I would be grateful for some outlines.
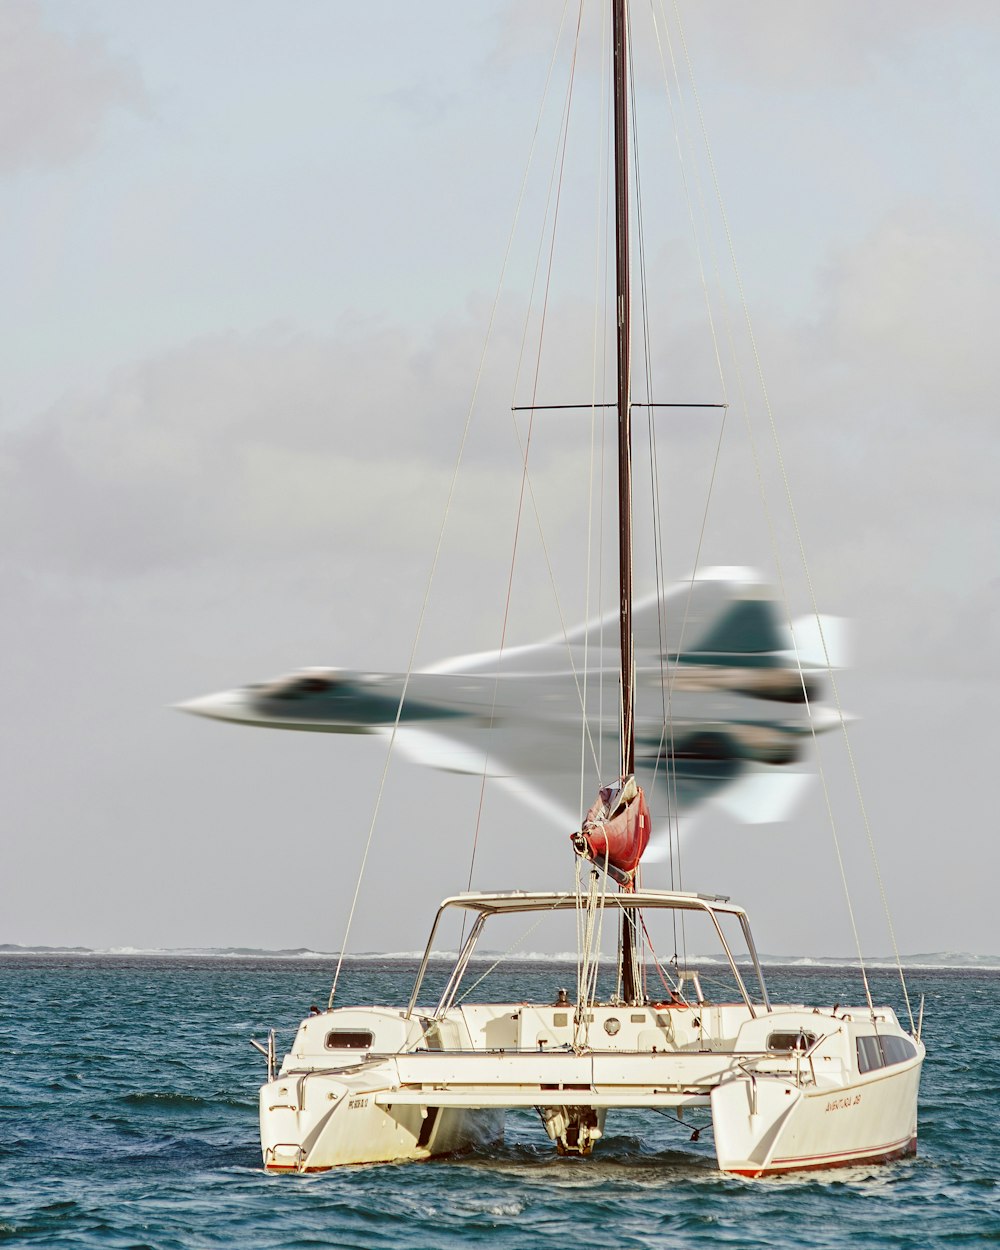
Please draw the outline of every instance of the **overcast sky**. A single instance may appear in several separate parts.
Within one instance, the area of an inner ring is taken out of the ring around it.
[[[0,875],[0,942],[129,947],[228,945],[337,949],[385,754],[380,740],[238,729],[179,716],[168,704],[312,664],[404,670],[562,14],[559,0],[430,3],[243,0],[138,5],[129,0],[4,0],[0,10],[0,528],[4,870]],[[997,174],[1000,10],[989,1],[681,3],[708,135],[821,609],[856,621],[856,663],[840,677],[859,772],[903,951],[1000,951],[996,914],[997,482],[996,302],[1000,288],[1000,179]],[[541,296],[536,290],[525,362],[517,369],[577,14],[569,7],[417,663],[498,646],[520,479],[509,404],[531,396]],[[648,4],[634,5],[653,398],[719,400],[695,238],[713,286],[717,255],[779,535],[793,616],[808,610],[704,153],[683,157],[698,224],[692,233]],[[685,838],[684,884],[746,902],[765,951],[846,954],[852,947],[820,791],[814,784],[793,824],[761,831],[704,813]],[[421,946],[435,900],[465,885],[479,783],[392,765],[351,944],[361,951]],[[538,393],[544,400],[589,400],[595,375],[593,294],[599,261],[600,42],[589,6],[583,24]],[[532,481],[567,624],[584,614],[591,419],[542,417],[532,434]],[[732,403],[702,556],[710,564],[752,564],[776,576],[733,369],[724,385]],[[665,417],[657,428],[668,576],[692,567],[718,430],[717,416]],[[573,880],[566,831],[541,827],[508,796],[487,793],[475,877],[478,888],[557,887]],[[867,951],[890,948],[846,764],[823,746]],[[560,621],[529,509],[511,601],[511,641],[553,634]],[[613,606],[613,547],[606,544],[601,606]],[[680,137],[699,124],[689,89]]]

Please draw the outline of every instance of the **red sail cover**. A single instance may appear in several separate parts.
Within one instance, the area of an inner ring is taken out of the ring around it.
[[[601,867],[606,862],[610,867],[630,876],[635,870],[648,843],[651,829],[650,815],[642,789],[637,786],[633,775],[620,782],[600,789],[597,801],[588,811],[581,830],[591,858]]]

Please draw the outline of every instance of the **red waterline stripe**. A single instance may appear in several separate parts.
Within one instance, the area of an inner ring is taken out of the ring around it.
[[[916,1153],[917,1137],[914,1136],[896,1143],[877,1148],[875,1152],[856,1157],[859,1151],[845,1152],[838,1155],[791,1157],[776,1161],[784,1166],[753,1169],[729,1169],[731,1174],[755,1178],[774,1172],[798,1170],[817,1170],[838,1167],[847,1163],[858,1164],[881,1162],[888,1162],[906,1155]],[[820,1160],[811,1162],[806,1160]]]
[[[820,1160],[834,1157],[831,1153],[805,1156],[790,1156],[774,1160],[775,1163],[803,1162],[811,1160]],[[888,1150],[894,1149],[916,1141],[915,1137],[907,1137],[889,1144],[873,1148],[876,1154],[883,1153]],[[850,1151],[837,1152],[836,1157],[845,1157],[855,1154],[863,1153],[872,1148],[865,1147]]]

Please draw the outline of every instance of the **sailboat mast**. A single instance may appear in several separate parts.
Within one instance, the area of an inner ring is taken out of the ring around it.
[[[613,45],[617,334],[617,396],[618,430],[620,626],[621,670],[621,775],[623,779],[634,773],[634,646],[632,628],[632,474],[631,439],[631,369],[628,112],[629,85],[627,0],[613,0]],[[637,929],[635,908],[624,907],[621,914],[620,961],[624,1002],[634,1004],[641,1000],[641,976],[637,958]]]
[[[621,777],[634,773],[634,648],[632,632],[632,518],[630,263],[629,223],[628,72],[627,0],[613,0],[615,207],[617,320],[617,377],[620,613],[621,679]]]

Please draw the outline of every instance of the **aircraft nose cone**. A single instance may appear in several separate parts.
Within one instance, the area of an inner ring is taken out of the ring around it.
[[[244,720],[246,716],[246,704],[245,695],[240,691],[227,691],[199,697],[172,705],[176,709],[192,714],[213,719],[236,721]]]

